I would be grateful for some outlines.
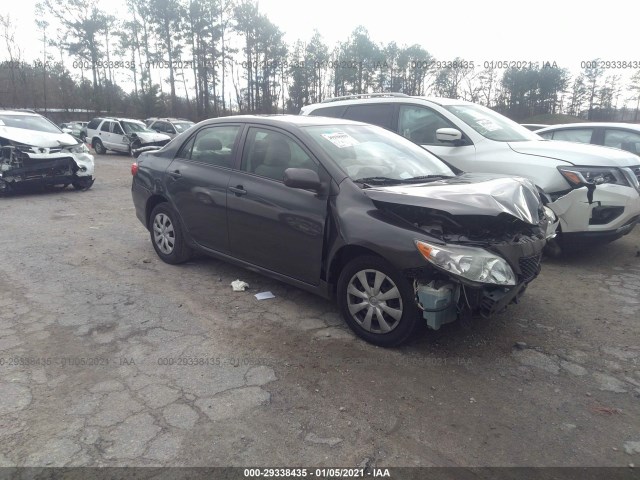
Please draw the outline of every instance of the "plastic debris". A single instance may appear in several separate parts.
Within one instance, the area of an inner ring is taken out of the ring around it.
[[[261,292],[254,295],[257,300],[262,300],[266,299],[275,298],[275,296],[272,292],[268,291],[264,292]]]
[[[249,286],[249,284],[245,282],[238,279],[230,283],[232,287],[233,291],[245,291]]]

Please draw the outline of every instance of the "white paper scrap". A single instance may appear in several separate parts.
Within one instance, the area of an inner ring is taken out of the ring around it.
[[[249,284],[245,282],[238,279],[239,280],[232,281],[230,285],[232,286],[233,291],[245,291],[249,286]]]
[[[272,292],[268,291],[264,292],[261,292],[254,295],[257,300],[262,300],[266,299],[275,298],[275,296]]]

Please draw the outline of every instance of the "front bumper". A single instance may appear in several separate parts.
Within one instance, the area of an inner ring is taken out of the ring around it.
[[[441,271],[435,276],[427,274],[423,276],[418,275],[414,282],[417,306],[421,310],[428,327],[437,330],[444,324],[463,318],[481,317],[486,318],[501,312],[511,303],[517,303],[531,281],[537,277],[541,269],[542,251],[546,243],[546,240],[522,237],[519,242],[492,245],[490,250],[497,253],[508,262],[517,278],[518,283],[514,286],[502,286],[470,282]]]
[[[93,156],[87,153],[72,153],[63,151],[52,153],[20,153],[15,156],[13,151],[3,151],[3,156],[0,165],[0,189],[4,190],[11,186],[16,186],[22,184],[58,184],[71,183],[75,180],[82,178],[92,179],[94,175],[94,165]]]
[[[604,239],[608,238],[612,240],[630,232],[636,223],[640,213],[640,193],[632,187],[608,184],[601,184],[596,187],[593,193],[593,199],[590,204],[587,197],[587,188],[585,187],[573,190],[547,205],[558,217],[560,221],[560,229],[564,235],[579,235],[584,237],[599,238]]]
[[[139,147],[135,148],[131,147],[131,155],[136,159],[141,153],[146,152],[159,150],[164,147],[168,142],[169,144],[170,139],[160,141],[150,142],[141,142],[139,138],[138,143]]]

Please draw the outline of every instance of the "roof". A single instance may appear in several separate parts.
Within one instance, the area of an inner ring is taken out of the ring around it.
[[[220,117],[204,121],[207,123],[216,123],[240,121],[253,121],[267,125],[279,125],[296,126],[300,127],[304,126],[341,125],[356,125],[365,123],[351,120],[327,117],[294,115],[240,115],[236,116]]]
[[[194,123],[191,120],[183,118],[167,117],[153,117],[145,119],[145,121],[166,121],[170,122],[183,121]]]
[[[463,100],[439,97],[411,96],[399,94],[373,94],[357,96],[359,95],[340,97],[333,99],[327,99],[326,101],[305,106],[302,110],[320,108],[342,105],[350,105],[372,103],[408,103],[424,101],[442,106],[455,105],[474,105],[473,103]]]
[[[636,131],[640,131],[640,124],[627,123],[617,122],[581,122],[577,123],[572,123],[564,124],[550,125],[541,130],[542,131],[553,130],[561,128],[589,128],[597,127],[622,128]]]
[[[15,115],[32,116],[39,116],[41,115],[37,113],[29,110],[8,110],[0,109],[0,115],[5,114]]]
[[[128,118],[114,117],[97,117],[105,120],[118,121],[123,121],[139,123],[145,123],[141,120]]]

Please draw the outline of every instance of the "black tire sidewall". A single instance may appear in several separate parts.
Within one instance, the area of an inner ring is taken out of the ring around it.
[[[372,344],[384,347],[397,346],[407,341],[413,336],[417,335],[423,323],[414,300],[413,288],[409,280],[400,274],[400,272],[384,259],[374,256],[362,256],[350,261],[342,270],[338,279],[336,293],[338,306],[347,325],[361,338]],[[349,282],[356,272],[368,269],[374,269],[380,271],[392,279],[400,293],[403,305],[403,314],[399,323],[391,332],[384,334],[378,334],[366,331],[353,319],[349,311],[346,292]]]
[[[106,153],[106,149],[99,138],[95,142],[94,149],[96,152],[96,153],[101,155]]]
[[[178,264],[183,263],[191,257],[190,249],[185,242],[182,226],[176,212],[169,204],[165,202],[157,205],[152,211],[150,217],[150,222],[149,227],[150,237],[153,247],[160,259],[169,264]],[[169,217],[173,226],[175,234],[174,247],[170,254],[163,253],[158,247],[154,239],[153,226],[155,218],[160,212]]]

